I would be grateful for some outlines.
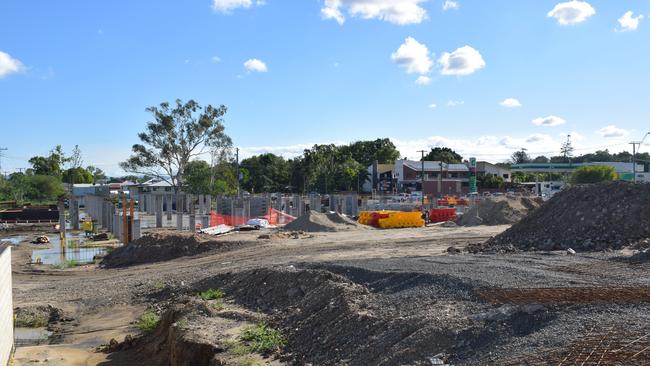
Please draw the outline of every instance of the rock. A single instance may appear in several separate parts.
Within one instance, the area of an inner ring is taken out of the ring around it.
[[[576,253],[576,251],[571,248],[569,248],[566,250],[567,254],[571,255],[575,255]]]

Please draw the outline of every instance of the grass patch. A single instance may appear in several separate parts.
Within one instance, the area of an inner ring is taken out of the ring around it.
[[[219,311],[223,310],[224,308],[224,303],[220,299],[216,301],[210,304],[210,305],[214,310]]]
[[[35,314],[23,314],[15,319],[15,327],[34,328],[40,328],[48,326],[49,319],[45,315]]]
[[[73,259],[69,259],[71,260],[67,260],[55,266],[56,268],[61,269],[73,268],[79,266],[80,264],[77,260]]]
[[[224,298],[225,294],[222,290],[218,289],[208,289],[208,290],[201,292],[197,294],[201,299],[206,300],[214,300]]]
[[[266,323],[263,322],[256,325],[245,328],[239,338],[246,346],[251,353],[253,352],[263,354],[276,350],[286,344],[286,340],[278,330],[269,327]]]
[[[265,366],[261,363],[257,362],[253,360],[247,360],[237,363],[237,366]]]
[[[139,330],[144,333],[149,333],[156,329],[160,322],[160,316],[151,310],[146,310],[143,314],[138,321],[136,325]]]

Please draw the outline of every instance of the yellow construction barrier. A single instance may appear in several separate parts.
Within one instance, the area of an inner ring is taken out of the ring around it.
[[[418,212],[383,211],[382,211],[365,211],[360,213],[358,222],[362,224],[382,228],[400,228],[421,227],[425,225],[425,221],[421,218],[421,214]]]

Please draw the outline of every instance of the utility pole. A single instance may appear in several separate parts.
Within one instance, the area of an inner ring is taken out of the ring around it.
[[[427,150],[420,150],[421,154],[421,200],[422,210],[424,210],[424,184],[425,180],[424,159],[424,154]]]
[[[634,141],[630,143],[632,145],[633,149],[632,159],[633,169],[633,173],[634,177],[633,178],[633,182],[636,183],[637,181],[636,166],[636,162],[637,144],[640,151],[641,146],[647,137],[650,133],[650,132],[647,132],[641,141],[635,142]]]
[[[236,148],[236,170],[237,188],[237,195],[239,198],[240,194],[240,177],[239,158],[239,148]]]

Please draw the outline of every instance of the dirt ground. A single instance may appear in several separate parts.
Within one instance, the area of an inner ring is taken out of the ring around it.
[[[65,270],[27,264],[33,245],[23,242],[13,248],[14,307],[51,304],[75,320],[61,325],[62,338],[59,344],[17,348],[15,365],[124,365],[212,364],[235,365],[431,365],[435,364],[474,365],[614,364],[637,365],[650,363],[650,264],[625,261],[634,252],[626,251],[591,253],[537,252],[501,255],[454,253],[470,244],[482,243],[509,226],[433,227],[428,228],[317,233],[296,239],[270,235],[271,239],[259,239],[261,232],[234,233],[214,239],[228,245],[229,250],[209,251],[195,256],[112,269],[89,265]],[[263,321],[283,333],[287,343],[277,351],[259,355],[236,355],[230,351],[241,329]],[[161,324],[153,334],[141,336],[134,323],[147,308],[162,314]],[[196,292],[219,287],[226,294],[217,311],[214,303],[197,300]],[[120,342],[112,353],[96,352],[97,347],[109,344],[112,338]],[[122,342],[130,334],[135,341]],[[215,364],[214,354],[223,354]]]

